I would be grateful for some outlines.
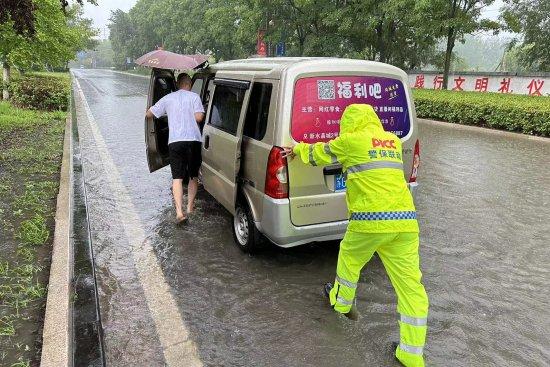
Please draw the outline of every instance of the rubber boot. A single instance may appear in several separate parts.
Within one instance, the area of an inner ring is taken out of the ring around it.
[[[391,341],[391,353],[393,356],[395,360],[399,362],[399,361],[396,356],[396,351],[399,345],[399,342],[397,342],[393,341],[392,343]]]
[[[326,298],[329,298],[330,292],[331,291],[333,287],[332,283],[329,282],[324,285],[324,293]]]

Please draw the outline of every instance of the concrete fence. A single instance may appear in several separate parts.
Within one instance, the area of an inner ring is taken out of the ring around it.
[[[449,75],[448,90],[463,91],[492,92],[507,94],[507,93],[531,95],[536,96],[550,96],[550,73],[544,73],[529,75],[520,75],[512,73],[507,73],[489,72],[485,73],[471,72],[455,72]],[[408,74],[409,83],[412,88],[435,89],[442,89],[443,79],[443,74],[433,71],[409,71]]]

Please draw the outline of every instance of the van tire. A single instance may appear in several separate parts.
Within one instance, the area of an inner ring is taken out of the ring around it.
[[[239,200],[236,207],[235,214],[233,218],[233,238],[238,247],[244,252],[248,253],[252,253],[259,249],[263,242],[263,237],[256,227],[253,216],[249,207],[244,200]]]

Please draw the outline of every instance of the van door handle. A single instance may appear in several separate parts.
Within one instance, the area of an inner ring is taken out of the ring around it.
[[[205,149],[208,149],[209,147],[209,142],[210,140],[209,135],[205,135],[204,146]]]
[[[323,172],[325,176],[330,175],[334,175],[341,174],[342,172],[342,165],[338,164],[339,165],[336,165],[324,167]]]

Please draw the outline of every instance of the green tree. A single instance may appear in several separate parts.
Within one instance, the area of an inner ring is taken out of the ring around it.
[[[30,36],[34,35],[35,31],[34,23],[35,19],[34,15],[35,5],[32,0],[3,0],[0,7],[0,24],[10,21],[16,34]],[[60,0],[61,9],[65,11],[69,5],[68,0]],[[96,0],[88,0],[89,3],[97,5]],[[83,5],[83,0],[77,0],[78,4]]]
[[[505,23],[507,29],[517,33],[521,33],[520,37],[514,41],[514,44],[518,43],[517,54],[517,58],[521,65],[528,68],[541,71],[550,71],[550,1],[546,0],[507,0],[501,16]]]
[[[45,66],[58,67],[65,66],[68,61],[74,58],[76,51],[95,46],[91,39],[96,33],[91,27],[91,20],[82,17],[82,8],[78,5],[70,7],[63,11],[57,0],[33,0],[33,19],[34,35],[18,32],[13,20],[8,20],[0,24],[0,57],[3,67],[3,98],[8,99],[9,95],[6,87],[10,80],[10,72],[12,65],[23,70],[30,67],[36,67],[41,68]]]
[[[485,7],[492,4],[495,0],[432,0],[432,10],[429,14],[433,17],[432,19],[440,24],[439,28],[440,36],[444,37],[446,41],[443,69],[443,89],[447,89],[448,85],[449,70],[450,70],[454,48],[457,40],[463,40],[464,36],[480,30],[492,30],[497,33],[499,26],[497,22],[481,18],[481,10]]]
[[[135,27],[131,19],[129,14],[119,9],[111,13],[109,28],[110,32],[109,38],[114,54],[114,61],[115,66],[120,66],[125,65],[127,56],[128,58],[133,53],[132,46],[135,41],[136,32]]]
[[[382,1],[368,0],[347,1],[346,6],[338,7],[337,11],[331,11],[327,18],[337,26],[339,37],[338,43],[341,47],[343,52],[342,56],[355,57],[390,63],[403,68],[415,68],[428,61],[435,52],[436,38],[436,33],[428,20],[424,18],[424,8],[428,2],[418,2],[411,0],[386,0]]]
[[[447,56],[450,61],[455,41],[461,39],[464,35],[477,29],[494,27],[494,23],[479,19],[480,8],[494,0],[327,0],[139,0],[128,13],[116,11],[111,18],[111,39],[119,66],[126,57],[136,58],[160,45],[171,51],[183,53],[212,52],[217,59],[229,59],[247,57],[255,53],[257,32],[260,28],[266,31],[265,38],[272,55],[275,43],[285,41],[288,56],[331,56],[360,58],[390,63],[405,69],[419,68],[423,65],[432,64],[440,57],[436,49],[439,39],[447,37],[449,44]]]

